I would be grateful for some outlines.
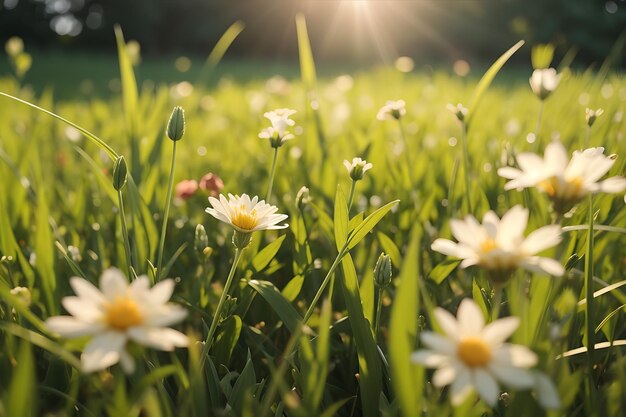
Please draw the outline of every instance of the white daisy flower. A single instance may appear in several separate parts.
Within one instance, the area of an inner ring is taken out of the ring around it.
[[[395,101],[387,101],[385,105],[378,111],[377,116],[377,120],[384,120],[399,119],[406,114],[406,110],[405,106],[406,104],[404,100],[397,100]]]
[[[564,270],[560,263],[552,259],[535,255],[540,252],[557,244],[561,241],[561,228],[557,225],[545,226],[534,231],[525,238],[524,233],[528,220],[529,211],[519,205],[510,209],[501,219],[492,211],[486,213],[481,224],[470,214],[463,220],[451,219],[451,230],[458,243],[445,239],[436,239],[432,245],[432,249],[443,254],[462,259],[461,268],[465,268],[472,265],[477,265],[487,270],[493,282],[499,284],[506,282],[512,273],[519,267],[535,272],[544,273],[556,276],[563,276]]]
[[[452,405],[460,405],[472,391],[477,391],[480,397],[492,407],[496,404],[500,391],[498,381],[516,389],[526,389],[535,385],[535,377],[529,369],[537,364],[537,356],[525,346],[505,343],[521,323],[518,317],[509,317],[500,319],[486,325],[481,310],[471,299],[464,299],[458,309],[457,318],[442,308],[436,308],[433,315],[444,332],[444,336],[427,330],[421,333],[421,340],[428,349],[418,350],[412,354],[411,360],[430,368],[437,368],[432,379],[433,385],[437,387],[451,385],[450,392]]]
[[[541,100],[545,100],[557,87],[560,81],[561,74],[557,74],[556,68],[548,68],[546,69],[538,69],[534,70],[529,80],[530,85],[532,90]]]
[[[570,161],[564,147],[560,142],[554,141],[547,146],[543,158],[533,153],[522,153],[516,156],[520,169],[509,167],[499,168],[498,175],[511,180],[505,186],[505,190],[518,189],[536,187],[547,194],[552,200],[556,211],[562,214],[568,211],[577,203],[590,193],[604,192],[609,193],[618,193],[626,190],[626,179],[618,176],[612,177],[600,182],[598,180],[610,170],[615,161],[614,157],[604,155],[604,147],[590,148],[583,151],[575,151]]]
[[[46,320],[46,326],[53,332],[67,338],[93,336],[81,355],[82,368],[85,373],[101,370],[120,362],[125,372],[132,373],[135,368],[135,361],[125,348],[129,341],[160,350],[171,351],[178,347],[186,347],[189,342],[187,336],[176,330],[166,327],[181,321],[186,317],[187,311],[180,306],[168,302],[173,292],[175,283],[172,279],[162,280],[151,288],[149,278],[145,275],[139,277],[129,285],[123,273],[117,269],[111,268],[104,271],[100,279],[100,290],[82,278],[74,277],[70,279],[70,284],[77,296],[63,297],[62,304],[72,316],[54,316]]]
[[[219,200],[209,196],[209,201],[213,208],[206,208],[206,212],[210,214],[217,219],[232,226],[237,231],[243,233],[250,233],[256,231],[264,230],[283,229],[289,226],[286,224],[279,225],[277,224],[288,218],[288,215],[282,214],[275,214],[278,208],[267,203],[263,200],[259,201],[257,195],[251,199],[246,193],[241,196],[228,194],[228,201],[224,195],[220,194]]]
[[[292,139],[295,136],[287,131],[287,128],[295,125],[295,121],[289,118],[289,117],[297,112],[295,110],[284,108],[264,113],[264,117],[270,120],[272,126],[262,130],[259,134],[259,138],[270,140],[272,147],[280,147],[288,140]]]
[[[351,178],[355,181],[361,180],[367,170],[371,169],[374,166],[370,163],[366,163],[368,162],[358,157],[354,157],[351,163],[350,161],[344,159],[344,165],[348,171]]]

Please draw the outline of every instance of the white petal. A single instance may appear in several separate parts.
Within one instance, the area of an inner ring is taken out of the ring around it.
[[[161,350],[168,351],[174,350],[175,347],[184,347],[188,345],[188,340],[187,336],[175,330],[167,328],[147,327],[140,326],[131,328],[127,331],[130,338],[139,343],[146,346]]]
[[[459,331],[464,335],[479,335],[484,327],[484,320],[483,313],[475,302],[468,298],[464,298],[460,305],[457,312],[457,318]]]
[[[527,347],[520,345],[504,344],[493,351],[493,358],[494,366],[511,366],[527,368],[536,365],[538,360],[537,355]]]
[[[530,172],[542,170],[544,166],[544,161],[539,155],[532,153],[521,153],[516,155],[516,159],[517,163],[523,172]]]
[[[500,381],[506,385],[518,389],[526,389],[531,387],[536,383],[532,373],[528,370],[511,366],[504,366],[491,363],[488,370]]]
[[[513,334],[520,324],[520,319],[516,317],[508,317],[499,319],[487,325],[482,331],[481,338],[491,345],[498,345],[504,342]]]
[[[450,220],[450,225],[453,236],[460,242],[466,243],[475,242],[480,239],[481,236],[484,235],[484,231],[482,231],[482,228],[476,219],[472,216],[468,216],[463,220],[454,219]]]
[[[90,300],[94,303],[101,303],[105,301],[105,299],[101,291],[87,280],[77,277],[71,277],[70,280],[70,284],[72,288],[78,297],[88,300]]]
[[[178,305],[170,304],[168,305],[162,306],[149,312],[146,316],[147,325],[156,327],[169,326],[181,322],[187,315],[187,310]]]
[[[550,275],[558,277],[563,275],[565,271],[562,265],[557,261],[553,259],[543,257],[533,256],[523,261],[521,265],[523,268],[532,272],[539,273],[543,274],[546,273]]]
[[[449,361],[449,357],[447,356],[436,353],[429,350],[419,350],[412,353],[410,357],[411,362],[416,363],[422,364],[423,366],[431,368],[440,366],[445,363]]]
[[[130,286],[132,294],[142,295],[148,292],[150,288],[150,279],[145,275],[141,275],[131,282]]]
[[[522,171],[516,168],[510,167],[502,167],[497,170],[498,175],[504,178],[509,179],[515,179],[523,175]]]
[[[452,341],[436,333],[428,331],[423,331],[420,335],[422,342],[429,348],[436,352],[451,356],[455,355],[456,349],[456,344]]]
[[[136,367],[134,358],[124,349],[123,348],[120,352],[120,363],[124,372],[127,374],[131,374],[134,373]]]
[[[459,336],[459,331],[455,317],[449,312],[442,308],[436,308],[434,311],[435,319],[436,317],[437,322],[444,332],[449,338],[453,340],[457,340]]]
[[[475,252],[463,244],[459,244],[447,239],[437,238],[431,246],[432,250],[450,256],[461,259],[472,257],[475,257]]]
[[[529,255],[533,255],[558,244],[562,240],[561,233],[561,227],[557,225],[551,225],[542,227],[530,233],[526,238],[522,244],[522,251]]]
[[[166,279],[161,281],[154,285],[150,291],[150,299],[152,303],[157,304],[163,304],[167,302],[170,298],[174,290],[175,285],[175,281],[172,279]]]
[[[606,193],[620,193],[626,189],[626,178],[615,176],[617,177],[612,177],[605,180],[599,183],[598,184],[598,191]]]
[[[56,316],[48,318],[45,322],[46,327],[53,332],[58,334],[63,337],[68,338],[72,338],[95,334],[100,332],[106,327],[100,323],[89,323],[78,320],[70,316]]]
[[[487,372],[481,368],[476,368],[473,373],[474,384],[481,398],[491,406],[495,406],[500,392],[498,385],[495,379]]]
[[[497,241],[504,246],[507,246],[511,244],[515,244],[518,240],[522,238],[524,232],[528,221],[528,210],[519,205],[516,205],[503,215],[498,227],[497,236]]]
[[[452,364],[448,364],[436,370],[432,378],[432,382],[434,386],[438,387],[442,387],[448,385],[452,383],[456,377],[458,373],[458,369],[454,366]]]
[[[104,369],[118,362],[122,351],[126,342],[126,336],[122,333],[110,331],[99,335],[93,338],[86,347],[81,357],[82,364],[84,372],[91,372]]]
[[[104,295],[107,299],[112,300],[120,296],[124,296],[128,286],[128,282],[126,276],[118,269],[114,268],[110,268],[104,271],[100,279],[100,287]]]
[[[461,262],[459,266],[463,269],[477,264],[480,262],[480,258],[477,256],[473,256],[475,257],[465,259]]]
[[[538,372],[534,372],[537,398],[542,407],[549,410],[558,410],[561,406],[561,401],[557,389],[551,380],[545,375]]]
[[[559,141],[554,141],[547,145],[545,150],[544,155],[545,164],[553,169],[553,172],[557,174],[561,174],[565,171],[568,164],[569,160],[566,149],[564,147]]]
[[[100,308],[100,304],[96,304],[91,300],[71,296],[62,298],[62,306],[73,316],[84,322],[95,322],[103,316],[103,312]]]
[[[470,376],[470,371],[467,369],[461,369],[458,375],[452,384],[450,389],[451,401],[453,405],[457,406],[461,404],[465,399],[473,390],[472,382]]]

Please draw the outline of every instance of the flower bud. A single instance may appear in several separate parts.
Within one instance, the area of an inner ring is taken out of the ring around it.
[[[309,188],[305,186],[302,186],[298,192],[296,196],[296,207],[301,211],[303,210],[306,205],[310,203],[311,199],[311,198],[309,194]]]
[[[590,127],[594,124],[597,118],[604,113],[604,110],[600,108],[596,110],[593,110],[589,108],[586,108],[585,114],[587,125]]]
[[[198,254],[203,254],[204,249],[208,247],[208,237],[205,229],[202,224],[198,224],[195,229],[194,248]]]
[[[374,276],[375,284],[379,287],[385,288],[390,285],[392,277],[392,265],[390,256],[383,252],[380,255],[376,263],[374,270]]]
[[[127,166],[125,160],[123,156],[119,156],[114,162],[113,175],[113,185],[116,191],[120,191],[124,186],[126,182],[127,178]]]
[[[183,136],[185,131],[185,122],[184,111],[182,107],[176,106],[173,110],[170,117],[167,128],[167,135],[172,141],[176,141],[180,140]]]
[[[447,109],[455,115],[459,121],[463,122],[465,118],[468,114],[468,109],[465,107],[460,103],[459,102],[456,106],[452,104],[447,104]]]

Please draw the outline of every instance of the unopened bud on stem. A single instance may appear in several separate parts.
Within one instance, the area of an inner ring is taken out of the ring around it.
[[[126,182],[127,178],[127,166],[125,160],[123,156],[119,156],[114,162],[113,175],[113,185],[116,191],[120,191],[124,186]]]
[[[176,141],[181,140],[183,136],[185,131],[185,122],[184,111],[182,107],[176,106],[173,110],[170,117],[167,128],[167,135],[172,141]]]

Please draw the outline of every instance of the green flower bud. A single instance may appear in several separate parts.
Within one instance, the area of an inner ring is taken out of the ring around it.
[[[197,253],[202,257],[204,256],[204,251],[208,246],[208,237],[204,227],[201,223],[196,226],[195,232],[194,247]]]
[[[113,184],[114,188],[118,191],[122,189],[126,183],[127,177],[127,166],[124,157],[120,155],[116,160],[114,164],[113,173]]]
[[[170,117],[167,128],[167,135],[171,140],[176,141],[180,140],[183,137],[185,129],[185,122],[184,111],[182,107],[176,106],[173,110]]]
[[[390,285],[392,277],[392,265],[390,256],[383,252],[380,255],[375,266],[374,271],[374,276],[375,284],[380,287],[384,288]]]

